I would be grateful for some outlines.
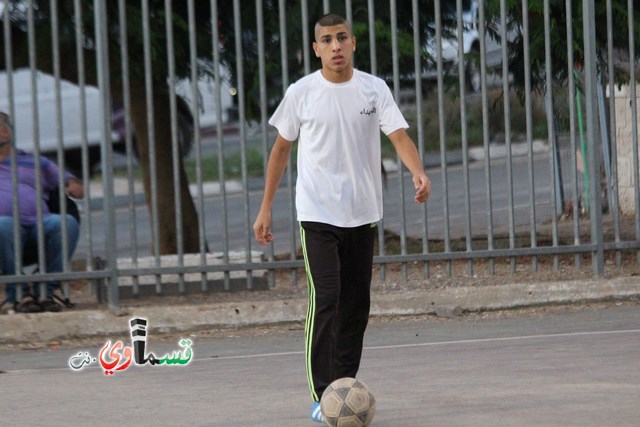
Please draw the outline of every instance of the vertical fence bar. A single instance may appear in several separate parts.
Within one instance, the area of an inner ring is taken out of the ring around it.
[[[375,30],[375,11],[374,0],[368,0],[367,4],[368,14],[367,12],[368,20],[369,43],[370,49],[370,61],[371,67],[370,72],[374,75],[378,75],[377,68],[376,35]],[[378,253],[381,257],[385,255],[384,219],[383,217],[379,223],[378,232]],[[386,264],[380,264],[380,269],[379,273],[381,281],[386,281]]]
[[[607,73],[608,77],[609,97],[609,135],[611,150],[611,179],[607,191],[611,193],[613,202],[609,209],[609,213],[613,216],[614,226],[614,239],[617,248],[621,240],[618,183],[617,152],[616,123],[615,104],[616,100],[615,93],[615,72],[614,57],[612,0],[606,0],[607,34],[607,60],[608,68]],[[620,250],[615,250],[616,265],[621,267],[622,261],[622,255]]]
[[[444,81],[443,76],[444,72],[442,54],[442,21],[441,0],[434,1],[435,29],[436,57],[437,81],[438,114],[440,149],[440,156],[442,187],[443,225],[443,231],[444,253],[451,253],[450,232],[449,200],[448,187],[447,147],[446,130],[444,112]],[[448,259],[445,264],[447,278],[452,276],[452,263]]]
[[[572,188],[573,210],[572,208],[573,223],[574,245],[579,246],[581,241],[579,223],[580,209],[579,202],[577,158],[576,129],[576,94],[575,72],[575,63],[573,51],[572,6],[572,0],[566,0],[566,12],[567,60],[570,123],[571,153],[571,174]],[[575,264],[578,271],[581,267],[581,254],[576,253],[575,258]]]
[[[146,98],[148,135],[150,188],[151,194],[147,199],[151,201],[151,221],[153,249],[155,268],[159,269],[161,265],[159,242],[158,194],[157,175],[156,148],[153,88],[152,70],[151,47],[149,0],[142,0],[143,38],[143,46],[145,70],[145,84]],[[161,274],[155,274],[155,289],[157,294],[162,294]]]
[[[530,237],[530,244],[532,248],[537,248],[536,215],[536,210],[535,205],[536,201],[535,192],[535,178],[533,156],[533,130],[531,84],[531,62],[530,53],[529,24],[529,5],[528,0],[522,0],[522,19],[523,25],[522,29],[523,39],[525,95],[526,132],[527,148],[527,156],[529,179],[529,201],[530,207],[529,211]],[[531,271],[537,272],[537,258],[535,255],[531,257]]]
[[[395,0],[390,0],[390,14],[392,53],[393,83],[394,89],[394,96],[396,103],[400,103],[399,63],[399,57],[397,19],[397,6]],[[398,155],[397,160],[400,204],[400,213],[401,217],[400,226],[400,231],[401,255],[407,255],[406,220],[405,188],[404,177],[404,170],[402,162]],[[402,263],[404,281],[408,280],[408,267],[407,263]]]
[[[302,32],[303,37],[302,41],[303,45],[302,47],[303,53],[304,70],[304,74],[307,75],[310,73],[310,51],[309,47],[310,43],[309,29],[308,6],[308,0],[302,0],[301,5]]]
[[[419,155],[424,169],[424,134],[423,111],[422,84],[422,80],[421,76],[422,70],[422,62],[421,57],[422,43],[420,30],[418,0],[412,0],[413,30],[413,43],[415,86],[416,114],[417,130],[417,141]],[[422,254],[429,254],[427,210],[427,203],[423,203],[421,207],[422,215]],[[426,261],[423,266],[423,275],[425,278],[429,277],[430,271],[430,265]]]
[[[557,164],[555,161],[556,149],[555,147],[557,143],[555,136],[555,120],[553,110],[553,92],[551,54],[551,31],[549,11],[549,0],[544,0],[544,12],[545,56],[546,92],[545,96],[548,132],[548,139],[550,146],[550,167],[552,179],[551,188],[551,203],[552,241],[553,247],[558,247],[557,218],[557,180],[558,176],[557,171]],[[553,270],[558,272],[559,266],[559,260],[557,255],[553,255]]]
[[[13,202],[12,212],[13,218],[13,236],[21,236],[21,231],[19,205],[18,180],[17,173],[18,167],[16,150],[12,149],[10,153],[11,168],[12,186]],[[22,238],[14,238],[14,249],[15,271],[15,275],[22,275],[23,271],[22,260]],[[21,293],[22,285],[18,285],[16,288],[16,298],[15,302],[19,303],[22,297]],[[13,134],[11,144],[15,144],[15,137]],[[9,111],[12,112],[16,110],[10,105]],[[12,87],[12,83],[9,81],[9,87]],[[4,287],[6,297],[6,289],[7,283]],[[12,105],[13,103],[13,97],[10,98]],[[13,121],[13,116],[11,113],[10,115]]]
[[[196,44],[197,32],[195,14],[195,7],[194,0],[188,0],[189,43],[190,63],[190,67],[191,71],[190,76],[191,85],[190,89],[193,102],[194,119],[193,134],[195,149],[195,166],[197,189],[197,203],[199,239],[199,249],[200,267],[204,269],[207,265],[207,247],[205,221],[205,214],[203,187],[202,164],[202,145],[200,127],[200,99],[198,86],[200,78],[197,57],[197,48]],[[208,290],[207,275],[204,270],[201,273],[201,289],[204,293]],[[220,180],[221,188],[224,186],[224,181]]]
[[[178,137],[177,120],[177,108],[175,86],[176,79],[173,22],[172,0],[165,0],[165,21],[167,40],[167,51],[169,98],[171,129],[171,143],[173,166],[173,182],[175,214],[177,260],[179,269],[184,269],[184,243],[181,191],[181,184],[180,169],[182,160]],[[185,288],[184,273],[178,274],[178,288],[180,294],[184,294],[186,290]]]
[[[600,120],[600,133],[603,161],[602,165],[604,170],[605,185],[601,190],[606,191],[607,209],[614,205],[612,193],[609,185],[612,181],[611,162],[612,158],[611,157],[608,128],[608,124],[605,99],[606,94],[604,89],[605,81],[605,76],[604,72],[599,70],[597,74],[598,80],[596,85],[597,91],[597,100],[598,112]]]
[[[260,93],[260,123],[261,129],[263,168],[266,176],[269,147],[268,146],[267,99],[266,80],[265,49],[264,31],[263,8],[262,0],[255,0],[256,10],[256,14],[257,30],[259,71]],[[271,290],[275,285],[275,277],[274,270],[270,269],[268,275],[268,285]],[[268,254],[267,256],[269,261],[274,261],[274,246],[272,241],[267,250]]]
[[[20,276],[23,272],[22,253],[22,239],[16,237],[21,235],[20,215],[19,206],[18,177],[18,173],[17,150],[12,149],[10,153],[11,169],[13,204],[12,208],[13,222],[13,229],[14,243],[15,274]],[[10,103],[9,110],[9,114],[12,120],[14,111],[13,85],[12,78],[9,73],[8,78],[8,88]],[[22,285],[16,286],[16,298],[15,302],[19,303],[22,297],[21,293]],[[16,142],[15,133],[15,127],[12,126],[11,144],[15,147]],[[5,296],[7,284],[5,284]]]
[[[216,134],[218,145],[218,178],[220,182],[221,200],[221,226],[223,234],[222,243],[223,245],[222,258],[223,263],[229,264],[229,236],[227,206],[227,198],[225,172],[224,157],[224,138],[222,124],[222,112],[221,87],[222,79],[220,73],[221,64],[219,43],[220,37],[218,19],[218,5],[217,0],[211,0],[211,11],[212,15],[211,22],[212,42],[214,73],[214,80],[216,88],[215,92],[216,118]],[[230,290],[230,276],[229,271],[224,271],[224,290]]]
[[[12,133],[10,143],[15,147],[16,145],[15,125],[15,103],[13,81],[13,56],[11,40],[11,24],[9,18],[9,0],[5,0],[3,14],[3,26],[5,61],[7,73],[7,81],[8,113],[12,121]],[[12,187],[13,201],[12,211],[13,219],[13,236],[19,236],[21,232],[19,220],[19,202],[17,168],[17,154],[14,148],[10,151]],[[22,274],[22,244],[21,239],[14,238],[14,246],[15,274]],[[6,293],[6,283],[4,288]],[[16,288],[21,289],[21,285]],[[20,301],[16,298],[16,302]]]
[[[582,194],[584,207],[583,209],[584,213],[589,211],[589,198],[588,194],[589,190],[589,182],[587,162],[587,149],[584,132],[582,105],[581,97],[579,87],[576,85],[575,92],[576,96],[577,114],[578,125],[580,136],[580,146],[582,159],[583,171],[582,170],[583,185]],[[580,69],[577,65],[575,71],[574,71],[576,78],[579,78]]]
[[[586,119],[588,140],[591,144],[588,151],[589,177],[591,182],[590,189],[590,201],[591,243],[596,246],[592,254],[592,271],[594,276],[602,277],[604,273],[604,263],[602,217],[600,189],[600,165],[597,148],[598,144],[598,126],[596,85],[598,84],[596,65],[597,57],[595,43],[595,21],[594,0],[583,0],[583,23],[584,43]]]
[[[62,266],[63,272],[68,272],[70,268],[69,263],[70,254],[68,240],[68,228],[66,219],[67,215],[67,205],[64,191],[65,185],[65,171],[63,125],[61,93],[61,80],[60,57],[59,34],[58,4],[57,0],[52,0],[50,4],[51,22],[51,40],[53,60],[54,82],[54,90],[56,118],[57,163],[59,167],[58,182],[58,186],[60,190],[57,196],[59,200],[61,223],[61,245],[63,262]],[[69,285],[67,281],[62,281],[63,286],[62,290],[65,296],[69,297]]]
[[[132,265],[134,268],[138,268],[138,249],[137,226],[137,219],[135,187],[135,175],[133,157],[134,150],[133,145],[131,118],[131,99],[129,73],[128,35],[127,26],[127,16],[125,8],[125,0],[119,0],[118,7],[118,17],[120,32],[120,54],[122,78],[122,90],[124,114],[125,136],[125,150],[127,154],[126,164],[127,178],[127,193],[129,213],[129,232],[131,240],[132,253],[131,251]],[[139,276],[132,276],[133,289],[132,290],[134,295],[139,295]]]
[[[286,26],[286,7],[285,0],[279,0],[278,6],[279,14],[280,48],[281,64],[282,94],[284,95],[289,85],[289,79],[287,37]],[[286,169],[287,185],[287,192],[289,208],[290,222],[290,252],[289,256],[290,260],[296,260],[296,234],[298,230],[296,223],[295,198],[294,192],[293,163],[290,158]],[[291,280],[293,284],[297,284],[297,269],[291,268]]]
[[[346,18],[350,25],[353,27],[353,12],[352,1],[350,0],[345,0],[345,12]],[[352,57],[352,65],[355,69],[356,65],[356,59],[354,54]]]
[[[399,102],[400,93],[399,72],[399,53],[397,33],[398,33],[397,22],[397,6],[395,0],[389,0],[390,12],[390,19],[392,58],[392,75],[394,95],[396,102]]]
[[[82,4],[80,0],[74,0],[74,16],[76,24],[75,28],[76,64],[78,78],[80,117],[79,116],[82,143],[81,141],[82,177],[85,191],[83,203],[83,209],[86,214],[84,218],[86,240],[87,246],[85,257],[86,267],[86,271],[93,271],[94,267],[93,262],[93,255],[92,236],[93,230],[91,210],[91,187],[90,183],[91,173],[89,159],[89,153],[87,133],[86,83],[84,53],[83,45],[85,36],[84,32]],[[95,291],[95,281],[90,281],[89,291],[92,295]]]
[[[117,261],[115,211],[113,203],[113,169],[111,135],[110,126],[111,102],[110,93],[107,24],[106,4],[104,0],[94,0],[94,21],[96,37],[96,62],[100,103],[102,110],[101,124],[102,138],[101,150],[104,196],[105,229],[107,232],[105,238],[105,249],[108,267],[111,273],[109,282],[108,303],[110,308],[116,312],[119,308],[119,295],[117,269]]]
[[[377,75],[377,63],[376,44],[375,21],[375,13],[374,0],[368,0],[367,7],[369,38],[370,54],[371,74]]]
[[[635,41],[634,22],[634,4],[633,0],[628,0],[627,10],[628,18],[629,52],[630,61],[629,62],[630,88],[631,110],[632,140],[633,176],[635,192],[635,218],[636,240],[640,240],[640,192],[637,190],[640,189],[640,177],[638,157],[638,119],[637,90],[635,53],[636,49]],[[640,264],[640,249],[637,253],[637,263]]]
[[[464,205],[466,213],[465,217],[466,221],[465,235],[466,247],[467,253],[472,252],[472,237],[471,216],[470,195],[469,172],[468,143],[467,112],[465,84],[466,86],[465,71],[465,61],[463,49],[458,49],[458,73],[460,97],[461,141],[463,164],[464,198]],[[463,9],[462,0],[456,0],[457,41],[463,40],[463,20],[462,13]],[[473,277],[473,260],[467,259],[467,276]]]
[[[487,250],[494,250],[493,214],[491,162],[490,161],[490,147],[489,118],[487,80],[486,57],[486,25],[485,6],[483,0],[478,3],[478,18],[480,46],[480,60],[482,111],[483,123],[482,127],[483,135],[483,144],[485,161],[484,164],[484,175],[486,186],[487,235]],[[490,258],[488,262],[488,271],[492,276],[495,272],[495,258]]]
[[[506,153],[507,191],[508,209],[509,237],[509,249],[515,249],[515,227],[514,210],[512,156],[510,97],[509,72],[508,65],[508,52],[507,48],[508,42],[506,28],[507,24],[506,17],[507,13],[505,0],[500,0],[500,20],[501,24],[500,33],[501,47],[502,69],[502,77],[504,120],[505,143]],[[510,266],[512,274],[516,272],[516,266],[515,257],[510,257]]]
[[[244,77],[243,58],[241,12],[239,0],[234,0],[233,4],[234,16],[234,25],[236,62],[238,93],[239,127],[239,132],[241,152],[241,170],[244,192],[245,245],[246,263],[251,263],[252,259],[251,252],[251,226],[250,209],[247,172],[247,145],[245,127],[246,118],[245,109],[245,96]],[[252,289],[253,287],[251,270],[247,270],[247,289]]]
[[[40,272],[46,273],[44,231],[43,221],[42,190],[42,186],[40,138],[38,96],[36,52],[36,38],[34,10],[34,5],[32,0],[28,1],[28,12],[27,16],[28,22],[28,48],[29,64],[31,76],[31,81],[32,121],[34,125],[33,139],[34,147],[33,153],[34,157],[37,203],[36,202],[37,224],[36,226],[38,235],[37,248],[39,262],[38,267]],[[46,291],[46,285],[43,281],[40,285],[40,294],[44,295]],[[21,287],[18,287],[18,294],[20,294]]]
[[[352,0],[346,0],[345,2],[346,18],[349,23],[353,26],[353,9]]]

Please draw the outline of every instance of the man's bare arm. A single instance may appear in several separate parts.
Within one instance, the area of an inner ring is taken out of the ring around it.
[[[276,192],[289,160],[292,146],[292,142],[284,139],[279,133],[272,148],[267,167],[267,171],[265,179],[265,188],[262,203],[260,209],[253,227],[256,240],[262,244],[267,244],[274,240],[274,236],[271,232],[271,209]]]

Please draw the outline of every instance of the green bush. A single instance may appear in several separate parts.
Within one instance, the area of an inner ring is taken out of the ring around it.
[[[462,149],[461,98],[447,93],[444,101],[443,112],[447,150],[458,150]],[[425,98],[423,108],[424,144],[425,152],[438,152],[440,148],[440,131],[437,94],[431,91]],[[478,94],[466,98],[466,106],[467,140],[468,146],[480,146],[484,145],[483,134],[482,98]],[[496,141],[504,141],[504,100],[501,89],[491,89],[488,94],[487,110],[490,142]],[[524,140],[526,136],[526,108],[514,92],[509,97],[511,135],[512,141]],[[547,138],[547,124],[544,106],[544,100],[534,94],[531,101],[532,121],[532,138]],[[408,120],[411,125],[409,132],[412,138],[417,142],[417,130],[415,114],[406,114]],[[386,154],[391,149],[390,145],[385,150]]]

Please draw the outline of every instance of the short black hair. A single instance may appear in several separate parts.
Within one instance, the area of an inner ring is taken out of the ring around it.
[[[317,21],[317,25],[324,27],[338,25],[347,23],[346,19],[340,15],[333,13],[328,13],[323,16]]]
[[[347,28],[349,33],[351,33],[351,27],[347,20],[343,16],[333,13],[328,13],[321,17],[317,22],[314,28],[315,36],[317,41],[319,27],[328,27],[345,24]]]

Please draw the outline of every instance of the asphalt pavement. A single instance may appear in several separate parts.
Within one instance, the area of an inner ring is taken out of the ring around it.
[[[365,337],[365,347],[358,377],[367,384],[376,398],[376,414],[371,427],[480,426],[636,426],[640,417],[640,365],[640,319],[638,303],[584,304],[573,308],[549,308],[497,314],[483,313],[446,319],[430,316],[406,317],[399,320],[373,319]],[[96,359],[103,344],[63,345],[30,351],[0,350],[0,385],[4,393],[0,403],[0,424],[4,426],[103,426],[118,425],[243,427],[248,426],[283,427],[314,426],[307,415],[311,404],[305,377],[302,324],[296,323],[272,328],[229,330],[214,333],[204,330],[167,337],[151,332],[147,335],[148,351],[160,355],[180,349],[184,338],[190,340],[189,364],[134,365],[107,375]],[[87,366],[76,363],[78,354],[91,356]],[[120,317],[120,322],[127,325],[129,319]],[[104,340],[117,338],[105,334]]]

